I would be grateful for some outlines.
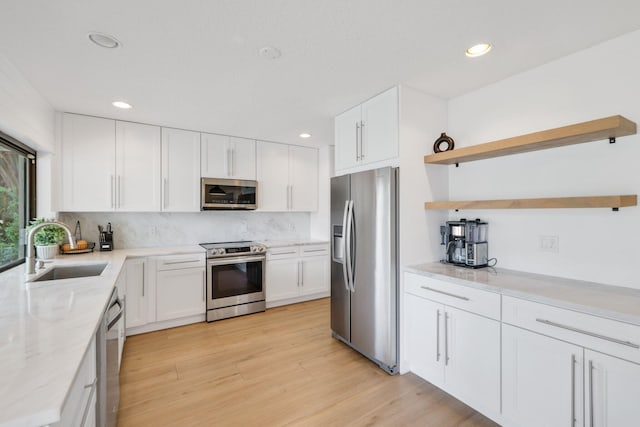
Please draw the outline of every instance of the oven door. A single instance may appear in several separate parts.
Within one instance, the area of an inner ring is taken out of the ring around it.
[[[238,257],[207,260],[207,309],[213,309],[265,300],[264,283],[265,256],[248,256],[246,257]]]

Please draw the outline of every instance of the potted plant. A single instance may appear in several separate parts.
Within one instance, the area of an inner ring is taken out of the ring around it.
[[[65,239],[66,235],[65,231],[62,227],[50,225],[52,226],[45,226],[34,233],[34,244],[36,248],[37,259],[51,259],[58,255],[59,251],[59,246]],[[51,219],[38,218],[30,221],[30,225],[26,230],[27,233],[35,226],[44,222],[54,221]]]

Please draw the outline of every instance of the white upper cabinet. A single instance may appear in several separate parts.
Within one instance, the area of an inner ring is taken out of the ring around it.
[[[116,128],[116,210],[127,211],[160,211],[160,185],[161,138],[160,127],[135,123],[116,121]]]
[[[179,212],[200,211],[200,133],[178,129],[162,128],[162,199],[161,210],[167,212]]]
[[[72,114],[65,114],[63,118],[62,161],[62,183],[61,187],[62,201],[62,211],[158,211],[160,207],[160,127]]]
[[[256,180],[256,141],[248,139],[214,134],[202,133],[201,140],[201,176],[212,178],[223,178],[245,180]]]
[[[257,147],[257,177],[259,185],[258,190],[258,208],[263,211],[317,211],[318,187],[318,152],[316,148],[311,148],[259,141]]]
[[[354,168],[370,165],[377,167],[382,162],[398,158],[399,109],[398,104],[398,88],[394,87],[359,105],[343,113],[335,118],[335,167],[337,173],[345,173]]]
[[[61,145],[61,211],[112,211],[115,207],[115,140],[116,122],[112,120],[72,114],[63,114],[63,133]]]
[[[284,211],[288,210],[289,202],[289,175],[288,170],[289,154],[288,145],[259,141],[257,147],[258,158],[257,169],[258,191],[258,209],[265,211]]]
[[[293,211],[317,211],[318,207],[318,150],[314,148],[310,148],[297,146],[289,146],[289,161],[290,205],[289,209]]]

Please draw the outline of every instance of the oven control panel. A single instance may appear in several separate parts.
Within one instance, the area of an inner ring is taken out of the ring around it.
[[[248,254],[261,254],[266,253],[266,247],[262,245],[253,245],[249,246],[235,247],[231,247],[223,248],[225,247],[211,248],[207,249],[207,258],[213,258],[235,256],[240,256]]]

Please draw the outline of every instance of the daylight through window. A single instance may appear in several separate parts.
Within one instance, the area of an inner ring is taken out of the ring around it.
[[[0,133],[0,272],[23,262],[25,255],[25,246],[21,235],[29,219],[35,216],[35,152],[7,135]]]

